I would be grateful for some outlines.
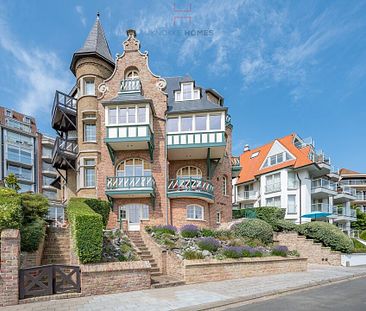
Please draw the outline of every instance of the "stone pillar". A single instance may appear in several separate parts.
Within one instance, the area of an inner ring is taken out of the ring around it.
[[[20,264],[20,237],[19,230],[11,229],[6,229],[1,232],[1,259],[0,282],[0,306],[14,305],[18,304],[19,294],[19,276],[18,276]]]

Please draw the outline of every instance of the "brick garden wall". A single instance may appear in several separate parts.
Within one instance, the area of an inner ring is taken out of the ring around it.
[[[296,233],[276,233],[274,236],[274,241],[278,244],[287,246],[291,250],[297,250],[300,254],[300,256],[308,258],[308,262],[312,264],[323,264],[335,266],[341,266],[341,252],[332,251],[329,247],[325,247],[320,243],[316,243],[311,239],[307,239],[303,236],[300,236]]]
[[[186,284],[233,279],[255,276],[276,274],[292,272],[300,272],[307,271],[307,258],[290,258],[268,257],[264,258],[248,258],[237,260],[233,259],[229,260],[218,260],[214,259],[210,260],[184,260],[184,271],[185,273],[184,280]]]
[[[136,261],[134,262],[119,262],[96,264],[81,265],[81,290],[83,296],[107,294],[146,289],[150,288],[151,284],[150,269],[150,265],[148,261]]]
[[[20,258],[21,264],[21,268],[27,268],[41,265],[42,262],[43,250],[44,252],[45,236],[41,241],[37,251],[33,252],[34,253],[26,252],[21,252]]]
[[[0,273],[0,306],[4,306],[18,304],[19,289],[18,284],[18,276],[20,264],[20,235],[18,230],[9,229],[1,230],[1,250],[0,254],[1,258]]]

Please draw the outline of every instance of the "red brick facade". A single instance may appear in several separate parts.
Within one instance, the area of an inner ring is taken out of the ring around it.
[[[178,227],[190,223],[195,223],[199,226],[212,227],[217,226],[218,212],[221,217],[221,222],[230,222],[232,213],[231,198],[231,126],[226,126],[226,149],[225,156],[217,163],[211,163],[211,181],[214,187],[214,202],[210,203],[205,199],[184,197],[169,199],[167,195],[167,190],[169,179],[176,178],[177,170],[184,166],[198,166],[202,172],[202,177],[208,179],[207,160],[169,161],[167,157],[166,123],[168,102],[167,95],[161,85],[165,81],[152,73],[149,68],[147,53],[141,53],[139,49],[139,43],[132,32],[124,43],[124,53],[116,59],[114,71],[110,68],[110,65],[99,58],[88,57],[80,58],[75,64],[75,72],[79,85],[82,77],[88,75],[95,76],[96,96],[83,96],[78,99],[78,126],[79,162],[82,157],[88,156],[96,158],[96,189],[87,188],[71,189],[70,194],[75,194],[80,197],[92,197],[107,199],[106,192],[106,177],[116,176],[116,167],[122,161],[132,158],[138,158],[151,163],[151,170],[156,184],[154,204],[149,197],[140,198],[128,195],[112,199],[113,205],[113,213],[110,217],[108,227],[119,227],[117,215],[120,207],[126,204],[137,203],[149,205],[149,220],[142,221],[146,224],[172,224]],[[125,79],[126,73],[132,68],[138,71],[145,99],[150,100],[153,113],[152,127],[154,138],[153,160],[151,162],[149,150],[132,150],[114,151],[115,160],[113,164],[107,145],[104,141],[106,135],[105,108],[102,103],[116,98],[121,87],[121,81]],[[83,142],[83,129],[82,112],[91,110],[96,111],[97,117],[97,142],[93,144]],[[204,207],[204,220],[194,221],[187,219],[187,206],[191,204],[196,204]],[[223,194],[223,180],[226,176],[226,195]],[[75,187],[76,181],[70,180],[70,186]],[[128,227],[125,221],[123,227]]]

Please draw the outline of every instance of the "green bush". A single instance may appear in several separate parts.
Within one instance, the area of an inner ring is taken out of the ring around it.
[[[306,237],[311,238],[318,242],[320,242],[324,245],[330,247],[332,250],[339,251],[346,253],[351,253],[354,247],[351,239],[341,231],[334,225],[326,222],[315,221],[302,224],[298,226],[298,231],[301,235],[305,235]]]
[[[103,225],[102,216],[93,211],[85,202],[85,199],[75,198],[70,199],[66,210],[69,221],[71,225],[71,230],[75,248],[79,258],[82,263],[87,263],[98,262],[101,260],[103,237]]]
[[[203,259],[204,259],[203,253],[192,250],[186,250],[183,254],[183,258],[188,260]]]
[[[42,239],[44,238],[45,234],[45,221],[42,219],[38,218],[31,223],[21,226],[20,230],[21,238],[21,249],[22,251],[31,252],[35,252],[38,248],[39,245]]]
[[[288,232],[293,231],[297,231],[297,229],[298,225],[297,225],[291,221],[282,219],[284,220],[276,220],[278,221],[274,223],[273,226],[272,225],[274,231],[279,232],[284,232],[282,231]]]
[[[238,209],[236,210],[232,210],[232,215],[233,219],[236,219],[243,218],[245,214],[244,209]]]
[[[111,205],[109,202],[101,200],[95,199],[85,199],[85,201],[84,201],[92,210],[98,214],[100,214],[102,217],[104,228],[106,227],[108,222],[110,210],[111,210]]]
[[[260,207],[248,209],[245,210],[251,210],[255,211],[256,217],[258,219],[260,219],[268,223],[272,226],[278,221],[284,219],[285,215],[286,212],[284,208],[274,207],[264,206],[266,207]]]
[[[358,239],[352,238],[353,244],[354,244],[354,248],[353,252],[362,253],[360,252],[365,253],[366,253],[366,246],[357,240]]]
[[[23,215],[23,223],[28,224],[33,222],[38,219],[42,219],[48,214],[49,204],[48,199],[44,196],[40,194],[28,193],[21,193],[20,196],[21,203]]]
[[[264,221],[259,219],[247,219],[242,222],[234,226],[234,233],[239,237],[245,237],[253,239],[257,239],[261,241],[266,244],[271,243],[273,239],[273,231],[271,225],[270,225]]]
[[[6,188],[0,188],[0,231],[7,228],[12,229],[20,229],[20,224],[22,220],[22,212],[19,195],[17,194],[15,190],[10,189]]]
[[[200,229],[201,236],[206,237],[215,237],[216,233],[214,230],[206,228],[201,228],[201,231]]]
[[[363,240],[365,240],[366,242],[366,230],[365,230],[363,231],[362,231],[359,237]]]

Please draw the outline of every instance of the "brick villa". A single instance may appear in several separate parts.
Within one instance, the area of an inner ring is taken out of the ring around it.
[[[96,21],[81,49],[74,53],[70,68],[76,77],[75,86],[68,94],[57,91],[52,112],[52,126],[59,134],[54,148],[53,165],[61,174],[59,180],[64,202],[71,197],[91,197],[111,200],[113,207],[108,227],[118,227],[121,219],[125,230],[139,230],[141,222],[148,224],[171,224],[179,227],[185,224],[194,223],[200,226],[215,227],[221,223],[230,221],[232,216],[231,188],[232,170],[237,171],[237,162],[233,161],[231,151],[232,126],[223,97],[215,90],[198,86],[191,77],[160,77],[150,72],[147,53],[142,53],[134,30],[127,30],[128,37],[123,43],[124,52],[113,59],[98,16]]]

